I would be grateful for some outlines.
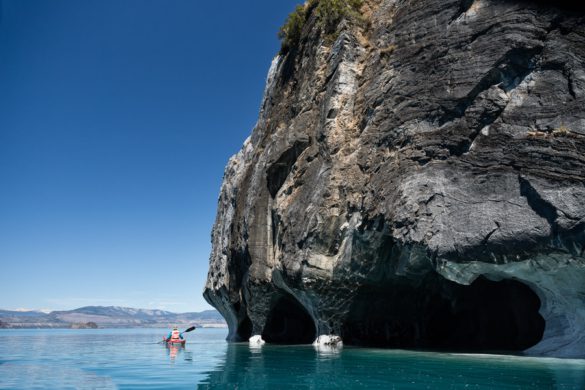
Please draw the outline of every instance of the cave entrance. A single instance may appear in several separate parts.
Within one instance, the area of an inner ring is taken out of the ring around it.
[[[316,329],[312,318],[303,306],[293,298],[288,296],[281,296],[276,302],[270,312],[261,337],[268,343],[291,344],[310,344],[316,339]]]
[[[236,341],[248,341],[252,335],[252,323],[249,317],[247,315],[240,321],[239,321],[237,330],[236,335]]]
[[[504,280],[496,282],[481,277],[469,286],[459,285],[437,275],[416,287],[406,281],[389,283],[385,286],[362,288],[351,307],[350,312],[342,328],[342,335],[345,342],[349,344],[380,346],[398,348],[414,348],[476,352],[483,351],[522,351],[536,344],[542,339],[545,323],[538,311],[541,303],[537,295],[527,286],[515,280]]]

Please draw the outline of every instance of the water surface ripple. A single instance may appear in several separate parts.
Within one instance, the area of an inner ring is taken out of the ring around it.
[[[188,341],[185,348],[169,348],[157,343],[166,331],[158,329],[100,329],[96,330],[0,330],[0,389],[261,389],[265,388],[326,389],[356,388],[405,389],[585,389],[585,360],[567,360],[491,355],[449,354],[345,347],[340,351],[319,351],[310,346],[265,346],[261,348],[251,348],[246,344],[227,344],[224,340],[226,333],[225,329],[199,329],[187,335]]]

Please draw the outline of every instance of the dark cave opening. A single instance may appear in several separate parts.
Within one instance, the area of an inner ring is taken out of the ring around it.
[[[292,146],[282,153],[282,155],[267,169],[267,184],[271,197],[274,198],[290,173],[291,172],[296,161],[302,152],[309,146],[309,140],[297,140]]]
[[[267,321],[262,334],[262,338],[268,343],[287,344],[308,344],[313,342],[316,337],[316,331],[314,323],[308,312],[294,298],[287,296],[281,296],[275,303],[269,314]]]
[[[236,341],[248,341],[252,335],[253,326],[251,321],[249,317],[247,315],[239,322],[236,334]]]
[[[536,344],[542,339],[545,323],[539,313],[540,301],[537,295],[527,286],[515,280],[505,280],[494,282],[481,277],[469,286],[460,285],[436,276],[417,287],[405,281],[401,283],[393,282],[383,286],[362,287],[352,306],[341,331],[344,342],[349,344],[399,348],[413,348],[475,352],[486,351],[522,351]]]

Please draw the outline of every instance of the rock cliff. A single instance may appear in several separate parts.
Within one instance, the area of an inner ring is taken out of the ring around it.
[[[338,334],[346,344],[476,351],[524,351],[528,354],[585,358],[585,12],[562,2],[485,0],[371,0],[363,3],[360,20],[342,20],[333,34],[323,32],[312,2],[307,7],[299,43],[273,59],[258,122],[242,149],[228,161],[219,199],[205,298],[222,313],[229,325],[229,340],[246,340],[255,334],[272,343],[310,343],[320,335]]]

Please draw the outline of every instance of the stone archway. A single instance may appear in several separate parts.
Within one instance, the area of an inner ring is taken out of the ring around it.
[[[265,327],[262,333],[262,338],[269,343],[292,344],[310,344],[316,339],[316,330],[314,322],[312,318],[305,308],[293,297],[288,295],[281,295],[274,303],[268,315]]]

